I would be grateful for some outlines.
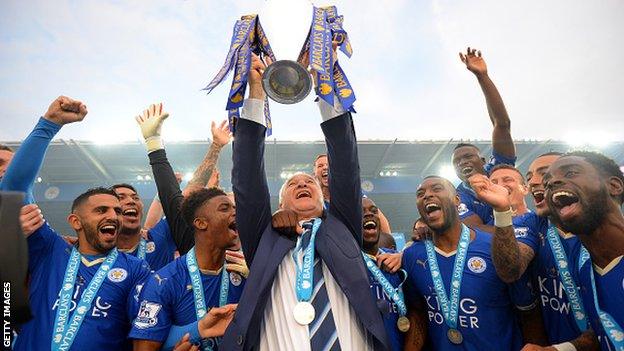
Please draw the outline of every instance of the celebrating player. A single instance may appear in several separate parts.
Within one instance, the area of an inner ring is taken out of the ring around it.
[[[493,155],[488,162],[480,155],[480,151],[475,145],[463,143],[457,145],[453,152],[452,161],[456,174],[463,182],[456,188],[461,200],[459,210],[462,221],[469,226],[492,232],[494,228],[486,224],[493,220],[491,207],[479,201],[469,185],[468,178],[475,174],[488,174],[492,167],[498,164],[515,165],[515,147],[511,135],[510,120],[502,99],[496,87],[489,77],[486,64],[482,57],[481,52],[469,47],[465,54],[460,53],[460,58],[468,70],[475,74],[484,94],[490,119],[493,125],[492,140]]]
[[[428,323],[428,339],[431,347],[437,350],[450,350],[459,345],[466,350],[498,350],[519,349],[521,345],[521,334],[516,321],[512,301],[519,307],[528,307],[533,301],[522,296],[511,296],[519,289],[512,289],[497,276],[490,257],[492,235],[478,230],[470,229],[460,222],[458,210],[459,197],[449,180],[431,175],[424,180],[417,190],[417,206],[422,219],[432,231],[432,238],[416,242],[404,251],[402,265],[408,274],[406,297],[410,305],[410,315],[426,316]],[[495,218],[496,231],[507,231],[514,235],[510,215]],[[497,211],[510,210],[506,189],[501,187],[494,195],[500,198],[495,207]],[[412,336],[407,339],[409,348]]]
[[[614,161],[599,153],[580,151],[564,154],[551,165],[543,180],[545,187],[545,198],[553,218],[566,231],[576,233],[583,246],[577,262],[572,262],[572,269],[579,269],[578,278],[583,304],[588,314],[587,318],[598,338],[602,350],[617,350],[624,349],[624,309],[624,295],[623,291],[624,265],[622,258],[624,251],[624,218],[621,208],[624,198],[624,175]]]

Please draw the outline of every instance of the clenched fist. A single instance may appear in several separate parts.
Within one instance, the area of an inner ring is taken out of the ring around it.
[[[65,96],[60,96],[52,102],[44,116],[44,118],[56,124],[61,125],[82,121],[87,114],[88,113],[87,108],[81,101],[75,100]]]

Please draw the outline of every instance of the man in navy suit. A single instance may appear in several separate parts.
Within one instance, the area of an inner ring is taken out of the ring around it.
[[[237,204],[237,226],[246,260],[250,265],[250,273],[234,318],[227,330],[220,348],[227,350],[379,350],[388,349],[388,342],[380,312],[368,291],[370,284],[361,252],[362,238],[362,220],[361,195],[357,146],[351,115],[340,108],[320,101],[319,106],[324,121],[321,126],[326,138],[330,168],[331,203],[327,211],[323,211],[323,198],[320,185],[314,177],[299,172],[285,182],[280,192],[280,208],[294,210],[305,229],[296,239],[281,235],[272,228],[270,201],[263,160],[266,128],[263,124],[263,110],[264,92],[261,86],[261,75],[265,67],[258,58],[254,56],[249,81],[250,94],[243,107],[241,118],[237,121],[233,147],[232,182]]]

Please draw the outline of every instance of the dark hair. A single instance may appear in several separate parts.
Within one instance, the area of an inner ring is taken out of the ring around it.
[[[619,178],[622,183],[624,183],[624,175],[620,167],[616,164],[614,160],[600,153],[591,151],[573,151],[565,153],[561,157],[574,156],[580,157],[582,158],[593,166],[598,171],[603,175],[609,177],[615,177]],[[624,202],[624,193],[618,197],[620,205]]]
[[[6,145],[2,144],[0,144],[0,150],[8,151],[10,152],[14,152],[14,150],[10,147]]]
[[[118,199],[118,196],[111,188],[97,187],[89,189],[75,198],[72,204],[71,211],[73,214],[77,208],[83,204],[92,196],[101,194],[113,196]]]
[[[539,155],[538,156],[534,158],[536,159],[541,157],[550,156],[562,156],[563,154],[563,153],[555,151],[549,151],[551,152],[547,152]]]
[[[498,164],[491,169],[489,173],[492,174],[496,171],[502,169],[507,169],[515,171],[520,177],[522,185],[523,183],[523,186],[526,182],[524,177],[520,171],[515,167],[507,164]]]
[[[135,192],[136,193],[138,193],[136,189],[131,185],[126,183],[120,183],[113,185],[109,188],[114,191],[119,188],[126,188],[131,190]]]
[[[476,145],[469,143],[459,143],[454,147],[453,151],[454,151],[462,147],[472,147],[476,149],[480,152],[480,150]]]
[[[192,227],[193,222],[195,218],[196,211],[204,204],[211,199],[218,196],[228,196],[223,190],[213,187],[208,189],[204,188],[200,189],[193,192],[185,198],[181,206],[181,210],[182,216],[188,225]]]

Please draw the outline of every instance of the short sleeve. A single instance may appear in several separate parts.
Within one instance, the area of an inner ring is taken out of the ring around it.
[[[484,169],[489,176],[491,169],[497,165],[502,164],[506,164],[511,166],[515,166],[516,158],[517,157],[510,158],[499,154],[495,152],[493,152],[488,162],[484,165]]]
[[[170,289],[170,280],[162,278],[156,273],[149,277],[147,281],[141,290],[139,300],[138,311],[133,321],[130,333],[129,338],[134,339],[149,340],[164,343],[168,336],[172,322],[171,317],[173,312],[172,309],[173,304]]]

